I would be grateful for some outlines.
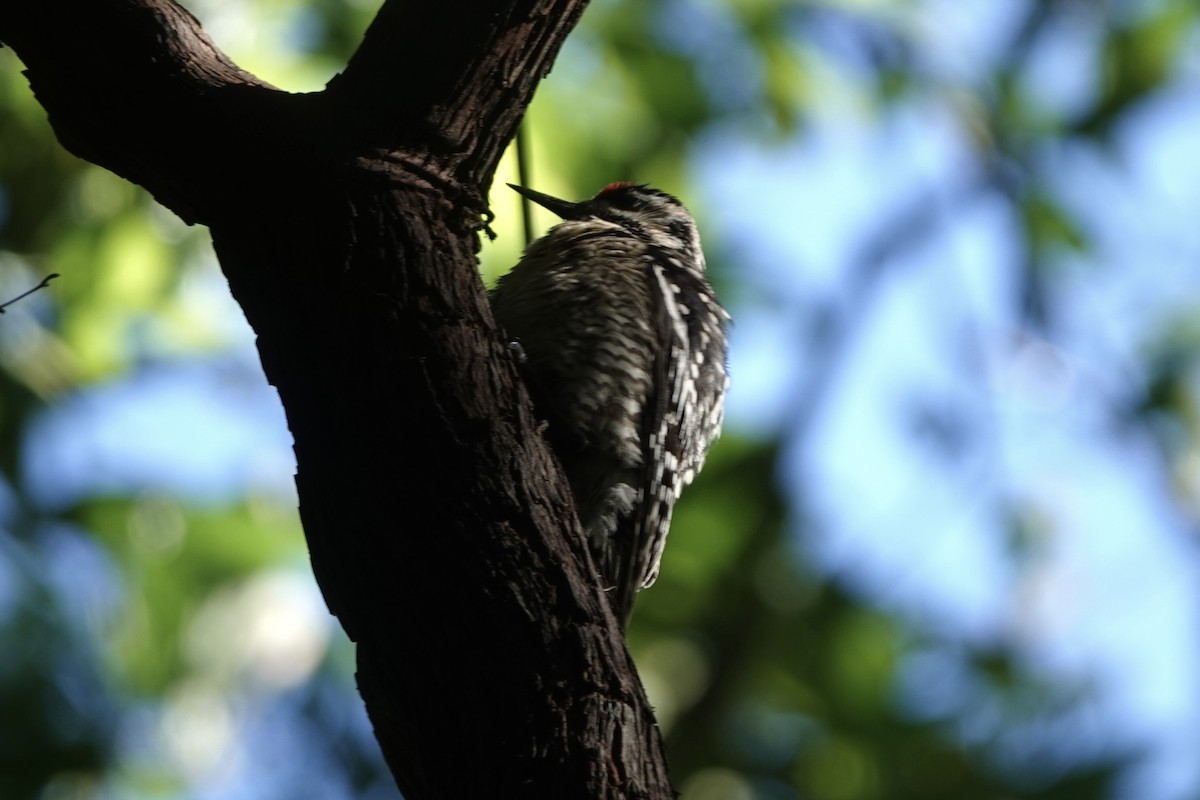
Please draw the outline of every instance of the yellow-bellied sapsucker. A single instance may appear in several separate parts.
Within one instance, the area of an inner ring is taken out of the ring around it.
[[[565,220],[529,246],[521,260],[490,294],[493,313],[519,354],[522,371],[540,415],[547,421],[547,437],[565,469],[589,543],[617,617],[627,621],[635,593],[655,582],[676,496],[694,478],[721,426],[726,386],[726,327],[729,319],[708,282],[697,228],[691,215],[675,197],[644,185],[613,183],[588,201],[568,202],[517,185],[512,188]]]

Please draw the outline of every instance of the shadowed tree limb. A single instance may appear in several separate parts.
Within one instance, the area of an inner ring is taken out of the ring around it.
[[[601,595],[564,479],[538,432],[527,397],[491,318],[475,262],[488,184],[530,98],[585,4],[584,0],[385,2],[349,66],[322,93],[287,94],[241,70],[215,47],[190,14],[171,0],[42,0],[0,5],[0,40],[15,50],[64,147],[143,186],[186,221],[208,225],[225,275],[256,333],[265,372],[280,394],[295,441],[301,513],[316,575],[329,606],[358,645],[359,685],[387,760],[409,800],[487,796],[622,798],[671,798],[662,742],[616,623]]]

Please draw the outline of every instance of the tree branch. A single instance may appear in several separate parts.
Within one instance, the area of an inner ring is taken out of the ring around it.
[[[204,196],[221,195],[221,187],[211,185],[214,177],[229,175],[231,144],[245,147],[255,141],[238,135],[246,120],[239,113],[247,103],[264,102],[264,95],[286,96],[236,66],[214,46],[189,12],[169,0],[105,0],[93,3],[82,0],[48,0],[36,3],[7,3],[0,6],[0,40],[14,48],[27,67],[26,74],[61,143],[78,156],[101,165],[141,185],[188,222],[207,222],[212,210],[203,205]],[[245,102],[234,102],[240,92]]]
[[[240,70],[213,46],[190,15],[170,0],[40,0],[0,5],[0,39],[17,50],[61,140],[73,151],[142,184],[185,219],[207,223],[230,286],[255,330],[266,375],[279,390],[295,440],[301,513],[317,577],[330,607],[358,645],[360,688],[392,771],[409,799],[480,796],[671,798],[662,744],[619,628],[602,596],[562,473],[546,446],[486,302],[474,260],[486,188],[529,98],[585,4],[584,0],[511,0],[502,3],[387,1],[347,71],[320,94],[286,95]]]

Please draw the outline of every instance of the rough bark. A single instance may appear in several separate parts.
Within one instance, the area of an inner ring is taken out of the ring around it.
[[[232,290],[254,329],[267,378],[278,388],[295,441],[301,514],[316,576],[330,607],[358,646],[360,688],[387,760],[408,798],[527,797],[584,798],[671,797],[661,740],[615,619],[600,594],[565,483],[532,418],[528,399],[491,317],[475,263],[486,192],[500,154],[586,0],[388,0],[344,72],[319,94],[285,94],[238,68],[209,41],[193,18],[171,0],[41,0],[0,3],[0,40],[16,50],[61,142],[73,152],[138,183],[187,221],[207,224]]]

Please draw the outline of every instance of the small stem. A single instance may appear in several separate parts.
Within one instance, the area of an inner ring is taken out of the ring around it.
[[[516,138],[516,149],[518,176],[518,183],[522,186],[531,188],[530,179],[529,156],[525,120],[523,120],[518,127]],[[534,237],[532,219],[532,204],[528,197],[521,195],[523,225],[526,246],[532,243]]]
[[[0,305],[0,314],[6,313],[5,309],[9,306],[45,287],[49,285],[50,281],[61,276],[57,273],[51,273],[44,278],[39,284],[14,297]]]

